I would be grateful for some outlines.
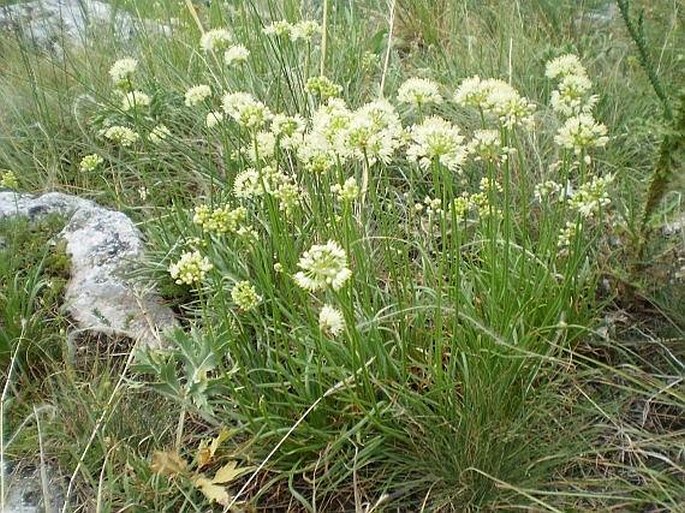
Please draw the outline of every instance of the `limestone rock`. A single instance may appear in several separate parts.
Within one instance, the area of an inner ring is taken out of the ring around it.
[[[59,193],[48,193],[38,197],[11,192],[0,192],[0,218],[19,215],[31,218],[57,212],[69,219],[59,236],[66,241],[66,250],[71,258],[71,275],[65,294],[65,308],[77,324],[84,329],[112,335],[124,335],[151,347],[160,347],[162,343],[161,333],[177,326],[177,321],[169,308],[163,305],[154,290],[141,290],[130,274],[140,264],[144,249],[140,231],[128,217],[122,213],[101,207],[89,200]]]
[[[166,34],[171,33],[171,28],[152,21],[138,20],[125,11],[112,9],[111,4],[98,0],[33,0],[0,7],[0,26],[14,30],[41,47],[48,48],[61,53],[64,49],[64,43],[81,44],[97,29],[104,27],[112,27],[113,36],[125,41],[131,39],[138,29]]]
[[[34,466],[6,465],[4,469],[0,469],[4,474],[5,484],[7,492],[3,502],[2,513],[58,513],[64,504],[63,493],[64,482],[53,467],[46,466],[41,469]]]

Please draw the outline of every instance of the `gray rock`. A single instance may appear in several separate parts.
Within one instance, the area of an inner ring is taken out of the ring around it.
[[[7,492],[2,503],[2,513],[58,513],[64,505],[63,490],[64,482],[53,467],[46,465],[41,469],[34,466],[6,465],[4,469],[0,469],[3,475]]]
[[[98,29],[110,26],[114,35],[120,40],[130,40],[138,30],[153,31],[167,35],[171,33],[171,27],[148,20],[138,20],[125,11],[113,9],[110,4],[97,0],[33,0],[0,7],[0,26],[14,30],[32,41],[40,47],[49,48],[59,53],[63,53],[65,43],[82,44]]]
[[[685,214],[682,214],[676,219],[663,225],[662,230],[663,235],[669,237],[674,236],[679,234],[683,234],[683,229],[685,226]]]
[[[70,218],[59,236],[66,241],[66,250],[71,258],[71,275],[65,294],[65,309],[81,328],[110,335],[123,335],[131,338],[143,345],[151,347],[162,347],[162,333],[177,326],[177,322],[171,310],[162,304],[154,289],[142,289],[131,274],[142,261],[144,250],[140,232],[131,220],[123,213],[103,208],[91,201],[59,193],[49,193],[38,197],[10,192],[0,192],[0,218],[19,215],[32,219],[52,213],[58,213]]]

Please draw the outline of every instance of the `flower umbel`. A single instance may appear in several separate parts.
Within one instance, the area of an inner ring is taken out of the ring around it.
[[[224,95],[223,100],[223,108],[225,113],[246,128],[253,129],[258,129],[272,118],[272,115],[268,108],[262,102],[255,99],[251,94],[243,92],[237,92]]]
[[[167,126],[163,124],[159,124],[152,129],[148,136],[149,141],[154,144],[158,144],[167,139],[171,134],[171,133]]]
[[[91,172],[98,168],[104,161],[103,157],[97,154],[90,154],[83,157],[80,163],[79,167],[82,172]]]
[[[559,128],[558,132],[554,139],[556,143],[565,148],[573,150],[575,154],[579,154],[589,148],[596,147],[603,147],[608,143],[607,128],[604,124],[599,123],[589,114],[582,114],[567,119],[563,126]]]
[[[113,82],[117,86],[127,85],[125,84],[130,81],[138,65],[138,60],[131,58],[123,58],[115,62],[109,71],[110,76]]]
[[[254,309],[261,302],[262,297],[257,294],[254,286],[247,280],[238,282],[234,285],[231,291],[231,297],[234,303],[244,312]]]
[[[314,245],[302,255],[298,263],[298,267],[303,270],[294,274],[294,279],[298,286],[313,292],[324,289],[330,286],[336,291],[340,289],[351,276],[351,271],[348,267],[346,252],[334,241],[330,240],[324,245]]]
[[[130,128],[123,126],[116,125],[110,127],[103,132],[103,137],[114,142],[119,144],[124,147],[132,146],[135,143],[140,139],[140,135],[135,131]]]
[[[185,106],[191,107],[197,105],[201,103],[206,99],[211,96],[212,92],[210,86],[205,84],[201,84],[192,87],[186,91],[185,96]]]
[[[213,266],[207,257],[203,257],[199,251],[184,252],[178,261],[169,267],[169,272],[171,276],[177,284],[184,284],[191,285],[199,283],[205,278],[207,272],[211,270]]]
[[[322,332],[333,337],[338,336],[345,328],[345,322],[342,313],[337,309],[326,303],[322,308],[319,315],[319,326]]]
[[[224,56],[224,60],[225,64],[229,65],[240,64],[246,62],[250,54],[249,50],[245,46],[241,45],[232,45],[225,51]]]
[[[151,102],[151,98],[145,93],[139,90],[135,90],[127,93],[123,96],[122,101],[122,111],[128,111],[144,107],[149,106]]]
[[[421,78],[409,78],[398,88],[397,98],[399,102],[409,104],[419,109],[428,104],[438,104],[442,102],[442,97],[439,91],[438,85],[434,82],[430,80]]]
[[[200,43],[201,48],[206,52],[209,52],[222,50],[229,46],[232,40],[231,33],[224,29],[213,29],[204,33],[201,38]]]
[[[435,160],[452,171],[460,171],[467,154],[466,149],[462,144],[464,138],[460,134],[459,128],[447,121],[437,116],[431,116],[419,125],[412,126],[410,134],[412,141],[407,150],[407,157],[411,160],[417,161],[423,169],[427,169]]]
[[[18,186],[18,181],[16,176],[14,172],[10,170],[4,172],[0,178],[0,187],[5,188],[12,189],[16,189]]]

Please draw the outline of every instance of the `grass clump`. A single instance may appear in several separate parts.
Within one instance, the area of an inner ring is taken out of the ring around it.
[[[19,353],[19,364],[24,367],[33,359],[32,367],[45,358],[58,357],[61,345],[56,342],[54,335],[65,329],[66,323],[60,310],[64,289],[70,274],[69,260],[63,243],[55,242],[55,237],[64,225],[64,219],[59,216],[51,215],[32,222],[23,217],[0,219],[0,290],[0,357],[6,365],[19,344],[23,345]]]

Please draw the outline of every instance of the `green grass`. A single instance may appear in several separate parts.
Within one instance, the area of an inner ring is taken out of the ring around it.
[[[45,249],[44,226],[11,221],[8,256],[0,266],[5,393],[2,398],[6,459],[48,457],[66,478],[71,509],[90,511],[207,511],[301,511],[677,511],[685,500],[683,350],[682,284],[674,280],[683,241],[652,238],[642,266],[666,271],[633,276],[646,183],[655,165],[666,124],[620,18],[600,23],[591,16],[605,8],[606,2],[515,2],[506,10],[497,2],[400,0],[393,11],[384,1],[324,2],[310,9],[297,2],[245,1],[227,4],[119,2],[123,10],[176,26],[169,39],[142,30],[131,43],[104,37],[57,59],[9,37],[0,38],[1,90],[7,105],[0,116],[0,169],[14,169],[22,191],[68,191],[123,210],[137,221],[148,242],[149,266],[140,278],[156,286],[181,317],[182,326],[163,351],[135,352],[128,341],[74,335],[67,319],[54,313],[60,294],[46,294],[42,284],[53,277],[55,254]],[[364,118],[358,109],[384,94],[407,129],[436,114],[456,124],[467,143],[479,128],[494,128],[497,139],[515,150],[497,161],[466,159],[459,172],[436,160],[423,167],[406,157],[406,146],[374,163],[371,150],[331,160],[328,172],[308,172],[304,156],[284,148],[269,156],[254,130],[228,119],[211,129],[205,125],[208,111],[221,111],[223,93],[246,91],[276,112],[322,120],[321,102],[305,85],[322,70],[340,89],[353,121]],[[545,63],[570,51],[578,55],[599,98],[592,115],[609,129],[608,145],[573,153],[553,140],[564,120],[548,105],[556,83],[545,77]],[[473,76],[502,79],[535,104],[535,127],[506,126],[487,114],[451,101],[459,83]],[[646,37],[661,80],[674,91],[682,86],[683,6],[645,3]],[[305,252],[330,240],[339,244],[351,274],[343,284],[305,291],[296,278]],[[595,176],[616,176],[602,207],[584,218],[572,202],[534,198],[535,186],[549,179],[578,191]],[[247,62],[233,68],[222,63],[222,53],[201,52],[199,22],[204,29],[227,27],[251,53]],[[262,34],[263,26],[278,19],[322,21],[326,4],[325,47]],[[404,80],[417,76],[435,81],[446,102],[414,109],[396,100]],[[170,271],[184,254],[196,251],[211,264],[197,280],[177,284]],[[652,216],[654,233],[680,210],[676,184]],[[132,55],[139,61],[135,73],[120,85],[112,84],[107,71],[115,60]],[[141,137],[129,147],[102,136],[112,125],[127,125]],[[134,88],[150,95],[150,105],[124,110],[120,94]],[[209,84],[214,95],[194,106],[186,106],[184,92],[198,84]],[[330,188],[354,176],[361,193],[346,203]],[[337,309],[344,327],[321,327],[319,316],[325,304]],[[237,194],[233,184],[251,168],[256,176],[252,194]],[[103,160],[94,170],[81,170],[81,158],[96,152]],[[247,280],[257,298],[235,297],[234,286]],[[464,193],[470,198],[465,213],[447,207]],[[162,123],[171,134],[159,143],[148,137]],[[576,234],[565,247],[557,243],[568,222]],[[22,361],[23,339],[42,351]],[[195,208],[205,205],[214,223],[202,223]],[[243,473],[219,478],[234,463]],[[483,187],[482,177],[501,187]]]

